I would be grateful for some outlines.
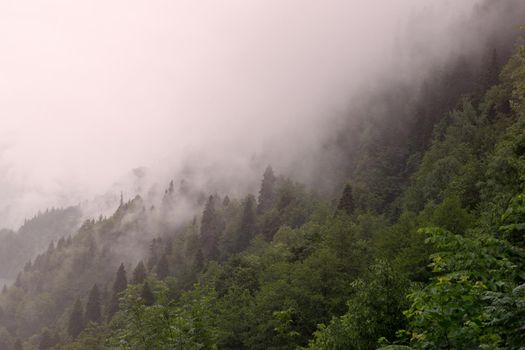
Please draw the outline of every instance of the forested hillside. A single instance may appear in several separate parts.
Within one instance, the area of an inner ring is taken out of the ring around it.
[[[27,262],[37,254],[45,250],[51,241],[55,241],[61,238],[73,234],[78,228],[81,222],[81,210],[77,207],[71,207],[63,209],[52,209],[36,215],[33,218],[26,220],[17,232],[5,230],[0,235],[0,279],[14,280],[19,272]]]
[[[378,94],[384,108],[376,114],[371,112],[341,131],[333,147],[341,148],[346,158],[339,168],[347,180],[332,199],[283,175],[269,165],[261,176],[259,191],[240,198],[217,192],[201,197],[190,191],[191,180],[167,184],[162,202],[149,203],[139,196],[121,203],[112,216],[86,220],[71,237],[67,232],[78,218],[75,208],[45,213],[25,223],[17,237],[21,239],[38,228],[47,227],[45,239],[53,240],[46,251],[27,263],[12,286],[3,289],[0,296],[0,350],[207,349],[524,349],[525,337],[525,48],[515,36],[505,33],[492,38],[483,58],[455,59],[429,76],[417,97],[408,97],[412,89],[388,86]],[[181,200],[201,209],[191,221],[173,216],[173,209]],[[10,274],[18,258],[5,253],[5,268]],[[14,240],[12,233],[1,233],[0,241]],[[393,113],[400,118],[386,118],[385,113]]]

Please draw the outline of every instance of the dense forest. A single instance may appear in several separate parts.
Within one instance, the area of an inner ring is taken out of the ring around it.
[[[332,197],[282,175],[269,165],[261,176],[259,192],[238,198],[219,192],[202,195],[190,179],[166,184],[163,200],[153,205],[138,195],[129,201],[123,198],[112,216],[86,220],[77,230],[78,209],[52,210],[27,221],[18,233],[1,233],[2,246],[0,267],[10,274],[25,260],[12,286],[4,287],[0,295],[0,350],[213,349],[524,349],[525,337],[525,48],[514,34],[505,33],[489,39],[482,57],[457,56],[431,74],[414,99],[411,87],[388,86],[371,99],[370,106],[380,99],[386,112],[366,114],[343,129],[330,147],[342,149],[346,161],[339,165],[345,179]],[[47,234],[39,236],[48,248],[29,261],[36,251],[12,256],[17,240],[34,239],[35,225]],[[190,202],[201,209],[191,220],[178,220],[173,211],[179,201]]]

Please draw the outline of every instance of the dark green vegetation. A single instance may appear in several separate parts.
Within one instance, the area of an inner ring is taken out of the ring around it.
[[[145,349],[521,349],[525,344],[525,47],[519,47],[504,67],[495,59],[486,59],[479,69],[461,77],[462,85],[454,84],[457,74],[438,80],[410,110],[419,111],[404,132],[415,137],[397,137],[388,125],[375,134],[361,137],[359,149],[349,167],[349,180],[336,201],[323,199],[293,181],[275,175],[270,167],[265,171],[258,196],[249,195],[239,200],[213,193],[203,202],[202,214],[192,222],[174,227],[157,214],[167,208],[149,209],[140,197],[121,205],[111,218],[86,221],[75,236],[53,245],[22,272],[14,285],[0,295],[0,349]],[[170,183],[163,206],[167,206],[183,194]],[[151,230],[159,235],[149,240]],[[497,57],[490,49],[486,57]]]

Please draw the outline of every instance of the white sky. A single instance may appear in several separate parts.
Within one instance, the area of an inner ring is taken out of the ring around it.
[[[327,121],[328,111],[344,108],[348,96],[364,82],[383,73],[403,54],[397,46],[409,18],[423,8],[433,7],[438,19],[435,30],[442,31],[476,1],[388,0],[354,1],[346,0],[87,0],[0,0],[0,226],[13,226],[38,209],[54,205],[72,204],[101,193],[120,176],[136,166],[157,166],[166,160],[176,162],[188,152],[200,151],[221,159],[250,157],[277,139],[286,141],[291,149],[305,146],[319,135],[318,127]]]

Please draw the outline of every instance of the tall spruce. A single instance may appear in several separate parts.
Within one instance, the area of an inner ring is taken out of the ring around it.
[[[162,249],[162,239],[160,238],[153,238],[150,244],[149,251],[149,257],[147,262],[147,266],[150,271],[157,265]]]
[[[236,237],[235,252],[239,252],[245,249],[249,244],[251,240],[255,234],[256,226],[256,221],[254,207],[254,198],[250,194],[245,200],[243,204],[243,208],[242,215],[238,230]]]
[[[153,305],[155,302],[155,298],[150,286],[148,282],[145,282],[142,289],[141,294],[141,298],[143,299],[144,303],[144,305],[149,306]]]
[[[166,254],[163,254],[157,265],[155,270],[158,278],[162,280],[166,278],[169,274],[169,267],[167,258]]]
[[[265,171],[263,177],[259,193],[257,209],[257,214],[262,214],[272,208],[274,204],[275,200],[275,188],[276,178],[273,171],[272,167],[268,166]]]
[[[147,274],[143,261],[141,260],[137,265],[134,270],[132,276],[132,283],[135,284],[140,284],[144,283]]]
[[[68,333],[72,338],[76,339],[82,331],[84,327],[83,309],[81,301],[78,298],[75,303],[72,311],[69,318],[68,329]]]
[[[119,309],[119,301],[120,293],[124,291],[127,287],[127,281],[126,272],[123,264],[122,263],[117,271],[116,276],[113,287],[113,292],[112,296],[108,310],[108,317],[110,320]]]
[[[97,323],[101,320],[101,305],[100,294],[98,286],[95,284],[92,288],[89,294],[88,300],[86,306],[85,315],[84,319],[85,319],[86,324],[90,322]]]
[[[215,200],[214,196],[210,195],[204,209],[202,217],[200,235],[203,254],[205,259],[210,260],[218,259],[217,258],[219,254],[218,247],[219,238],[221,229],[220,220],[215,207]]]
[[[352,188],[349,184],[346,184],[341,197],[338,204],[337,209],[338,211],[342,211],[349,215],[352,215],[355,209],[355,207]]]

